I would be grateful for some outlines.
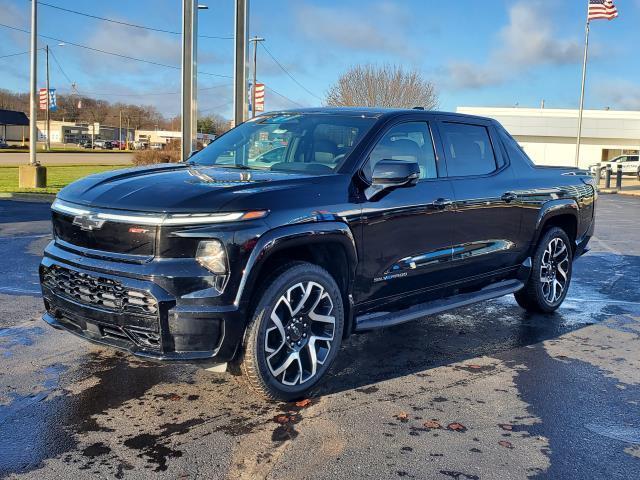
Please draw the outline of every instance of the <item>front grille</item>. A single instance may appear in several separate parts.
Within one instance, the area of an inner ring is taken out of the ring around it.
[[[95,307],[112,312],[125,313],[149,317],[158,317],[158,303],[154,296],[145,291],[130,289],[118,281],[68,269],[55,265],[43,270],[43,284],[55,293],[84,305]]]
[[[81,226],[74,224],[74,216],[53,211],[52,216],[53,228],[55,237],[71,245],[88,249],[121,254],[153,256],[157,226],[142,226],[126,223],[106,222],[98,228],[91,230],[83,230]]]

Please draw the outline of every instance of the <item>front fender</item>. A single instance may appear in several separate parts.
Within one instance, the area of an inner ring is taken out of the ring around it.
[[[258,240],[248,259],[235,299],[235,305],[245,307],[250,297],[249,292],[253,291],[262,266],[269,257],[282,249],[315,243],[338,242],[343,246],[347,256],[350,279],[347,295],[351,294],[351,284],[354,279],[358,258],[354,237],[348,225],[342,222],[330,221],[324,222],[301,224],[279,227],[264,233]]]

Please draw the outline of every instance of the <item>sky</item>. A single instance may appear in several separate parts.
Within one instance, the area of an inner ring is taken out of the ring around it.
[[[587,0],[448,0],[251,0],[250,33],[266,38],[265,46],[286,72],[261,47],[258,51],[258,79],[267,85],[266,110],[320,105],[332,83],[353,64],[390,64],[418,70],[437,87],[440,110],[454,111],[458,106],[507,106],[538,107],[543,99],[547,108],[576,108],[579,100]],[[49,45],[53,55],[50,68],[51,87],[68,94],[73,81],[81,94],[114,102],[141,103],[155,106],[168,117],[180,113],[180,83],[179,70],[180,60],[180,35],[116,24],[55,9],[51,5],[152,28],[177,32],[181,29],[181,0],[49,0],[39,5],[39,33],[54,39],[40,39],[40,46]],[[619,19],[592,21],[585,107],[640,110],[640,0],[616,0]],[[231,117],[233,50],[233,0],[200,0],[210,8],[199,12],[199,107],[201,115],[216,113]],[[29,85],[29,55],[4,56],[29,50],[29,35],[0,25],[0,88],[26,93]],[[0,23],[28,31],[31,4],[29,0],[0,0]],[[165,65],[140,62],[77,47],[73,43]],[[39,53],[39,87],[44,85],[44,52]]]

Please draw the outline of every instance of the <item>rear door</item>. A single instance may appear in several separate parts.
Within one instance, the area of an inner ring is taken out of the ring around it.
[[[437,125],[455,198],[455,216],[452,226],[452,267],[457,281],[480,279],[488,277],[498,280],[508,275],[527,246],[521,243],[520,235],[521,221],[521,210],[517,202],[516,179],[501,146],[497,133],[489,120],[477,119],[469,120],[458,117],[443,117]]]

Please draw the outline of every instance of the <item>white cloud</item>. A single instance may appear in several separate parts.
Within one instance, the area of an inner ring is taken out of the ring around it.
[[[447,74],[453,87],[461,89],[482,87],[501,84],[513,77],[527,72],[540,65],[562,65],[579,63],[582,53],[582,48],[579,42],[573,39],[561,38],[556,32],[550,19],[539,15],[542,2],[518,2],[509,9],[509,23],[497,34],[498,46],[490,52],[486,63],[482,64],[465,61],[451,61],[447,67]]]
[[[626,80],[617,78],[612,78],[602,81],[597,81],[593,90],[597,97],[601,99],[600,102],[604,105],[615,109],[628,110],[640,110],[640,84]]]
[[[404,8],[387,1],[367,5],[367,16],[363,15],[362,11],[343,7],[328,7],[312,5],[300,2],[294,4],[295,22],[300,33],[309,40],[320,43],[325,46],[332,45],[351,51],[386,53],[408,58],[415,57],[415,51],[408,39],[402,35],[397,34],[407,28],[411,20]]]
[[[498,34],[503,45],[495,54],[497,60],[501,60],[514,66],[526,69],[531,66],[543,64],[564,64],[577,62],[581,59],[582,49],[580,43],[574,40],[558,38],[549,19],[539,15],[541,8],[531,3],[516,3],[510,10],[510,23]]]
[[[180,46],[179,37],[162,33],[128,27],[110,23],[100,23],[83,43],[91,47],[141,59],[176,66],[180,66]],[[114,68],[127,72],[139,72],[144,71],[149,74],[151,68],[148,64],[101,53],[84,50],[82,54],[87,65],[93,70],[103,71],[108,70],[112,72]]]

